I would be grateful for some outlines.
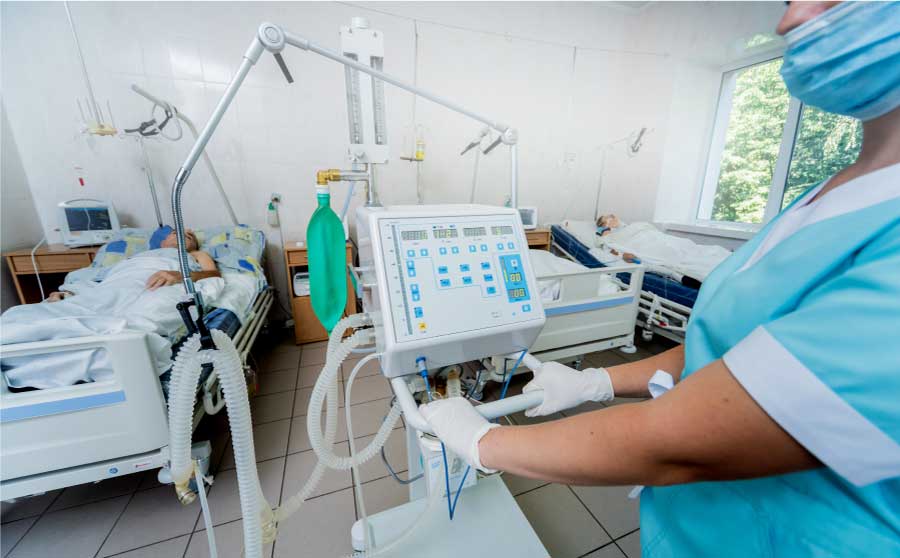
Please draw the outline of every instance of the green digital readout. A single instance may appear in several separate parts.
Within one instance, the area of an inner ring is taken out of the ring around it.
[[[454,228],[455,229],[445,228],[434,228],[433,232],[435,239],[441,239],[458,238],[458,230]]]
[[[476,237],[485,236],[487,233],[485,227],[473,227],[469,228],[463,228],[465,238],[466,237]]]
[[[514,289],[509,289],[508,294],[511,299],[519,299],[525,297],[525,288],[516,288]]]
[[[517,283],[522,281],[522,274],[519,272],[509,273],[509,282]]]
[[[509,235],[513,233],[513,227],[508,225],[506,226],[492,226],[491,229],[493,235]]]
[[[426,230],[416,230],[414,231],[402,231],[401,236],[403,241],[407,241],[428,240],[428,234]]]

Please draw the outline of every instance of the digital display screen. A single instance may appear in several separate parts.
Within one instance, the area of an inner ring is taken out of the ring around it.
[[[493,235],[509,235],[513,233],[513,227],[508,225],[506,226],[492,226],[491,229]]]
[[[66,220],[70,231],[74,232],[91,231],[107,231],[112,229],[110,214],[108,208],[104,207],[84,207],[82,208],[65,208]]]
[[[487,233],[485,227],[474,227],[470,228],[463,228],[465,238],[466,237],[472,237],[485,236]]]
[[[509,289],[508,294],[511,299],[520,299],[525,297],[525,288],[516,288],[514,289]]]
[[[435,239],[439,239],[458,238],[458,229],[441,229],[435,228],[433,232]]]
[[[428,240],[428,234],[426,230],[420,230],[416,231],[401,231],[401,237],[403,241],[418,240]]]
[[[521,272],[515,272],[509,274],[509,282],[515,283],[523,281],[522,280],[522,276]]]

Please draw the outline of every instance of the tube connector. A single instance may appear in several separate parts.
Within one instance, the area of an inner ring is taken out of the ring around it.
[[[175,486],[176,495],[179,501],[184,505],[190,505],[197,499],[197,493],[191,489],[188,482],[177,482]]]
[[[326,185],[330,182],[335,182],[340,180],[341,175],[341,171],[338,169],[326,169],[317,171],[316,176],[316,185]]]

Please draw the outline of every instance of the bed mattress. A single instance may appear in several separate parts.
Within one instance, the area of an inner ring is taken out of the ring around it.
[[[642,289],[655,294],[666,299],[692,308],[700,289],[688,287],[670,278],[653,273],[647,271],[644,275]],[[552,225],[551,228],[554,241],[569,254],[573,256],[578,262],[589,268],[605,267],[592,252],[590,248],[583,243],[565,228],[559,225]],[[619,278],[626,283],[630,282],[630,274],[619,274]]]

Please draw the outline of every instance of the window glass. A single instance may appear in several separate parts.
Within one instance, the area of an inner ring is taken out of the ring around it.
[[[763,221],[768,195],[780,149],[790,98],[779,72],[783,60],[777,59],[738,70],[734,77],[735,83],[716,189],[710,218],[717,221],[759,223]]]
[[[782,202],[782,208],[787,206],[806,190],[854,162],[861,146],[862,138],[862,127],[859,121],[848,117],[827,113],[814,107],[803,106]]]

